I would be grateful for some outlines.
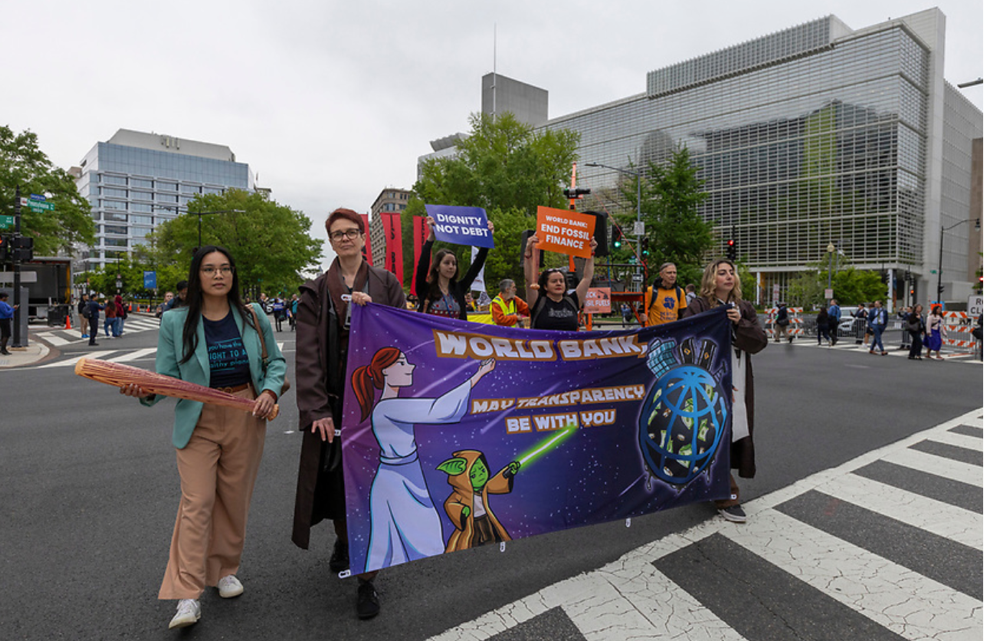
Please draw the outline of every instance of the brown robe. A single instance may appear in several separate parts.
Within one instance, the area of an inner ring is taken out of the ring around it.
[[[484,459],[483,453],[473,450],[465,450],[452,453],[455,458],[464,458],[467,462],[466,469],[460,474],[448,477],[448,482],[454,490],[444,504],[445,510],[456,529],[449,538],[445,553],[471,548],[475,532],[474,503],[474,490],[471,483],[470,474],[473,465],[480,458]],[[492,511],[488,498],[489,494],[505,494],[512,491],[514,476],[505,477],[508,466],[489,479],[482,490],[482,499],[487,519],[498,541],[511,541],[510,537]],[[470,512],[466,518],[462,519],[462,510],[466,506]]]
[[[749,435],[731,444],[731,469],[737,469],[740,477],[753,478],[756,472],[753,441],[754,417],[754,384],[751,354],[756,354],[768,345],[768,338],[751,303],[742,300],[738,305],[742,317],[737,325],[732,324],[732,347],[741,350],[741,357],[746,359],[745,401],[746,405]],[[710,310],[711,306],[703,297],[697,296],[682,313],[682,319]],[[732,491],[737,495],[737,488],[732,480]]]
[[[337,257],[327,272],[300,287],[296,326],[295,390],[299,413],[299,429],[303,434],[295,505],[292,541],[304,550],[308,548],[311,527],[325,519],[345,519],[345,508],[340,439],[336,438],[331,444],[321,440],[320,433],[311,433],[311,427],[315,420],[332,416],[337,429],[341,427],[343,394],[347,382],[345,372],[349,333],[342,328],[348,303],[340,300],[340,295],[347,290],[342,283]],[[363,261],[351,291],[366,291],[375,303],[406,309],[406,299],[400,284],[392,273],[372,267]]]

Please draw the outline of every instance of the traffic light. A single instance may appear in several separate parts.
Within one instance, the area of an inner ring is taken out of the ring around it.
[[[727,247],[726,252],[727,258],[733,261],[737,259],[737,246],[735,238],[730,238],[727,242]]]
[[[23,262],[33,260],[33,251],[34,239],[31,237],[25,237],[21,236],[10,239],[9,243],[11,248],[10,253],[13,260]]]
[[[612,232],[612,245],[614,249],[618,249],[622,246],[623,238],[623,233],[620,227],[614,224]]]
[[[9,256],[9,246],[8,237],[4,235],[0,235],[0,263],[3,263],[7,261]]]
[[[642,256],[649,256],[650,252],[649,247],[649,241],[648,237],[643,237],[641,240],[641,252]]]

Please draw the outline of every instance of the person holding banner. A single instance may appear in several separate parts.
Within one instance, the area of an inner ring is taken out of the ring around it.
[[[731,467],[738,470],[739,476],[751,479],[755,474],[754,448],[752,439],[754,416],[754,397],[753,374],[750,356],[763,350],[768,344],[768,338],[752,305],[741,298],[741,285],[733,262],[727,259],[718,259],[707,266],[703,275],[700,293],[684,310],[683,318],[693,316],[722,305],[728,306],[727,316],[732,323],[732,384],[733,388],[732,421]],[[746,515],[740,505],[739,488],[732,473],[730,479],[731,493],[729,499],[716,501],[719,514],[731,522],[746,522]]]
[[[328,218],[326,225],[331,246],[337,255],[327,272],[301,286],[296,322],[297,344],[304,347],[296,353],[296,392],[299,415],[299,428],[303,435],[294,512],[292,540],[299,548],[308,549],[311,527],[326,519],[332,520],[336,537],[328,568],[337,573],[349,568],[349,556],[340,440],[336,438],[336,427],[341,425],[352,304],[364,305],[369,302],[405,309],[406,303],[402,288],[392,273],[371,266],[364,260],[365,226],[361,216],[350,209],[335,209]],[[376,572],[359,575],[356,611],[360,618],[370,618],[379,613],[379,600],[372,582]]]
[[[186,306],[163,315],[159,332],[156,365],[157,373],[254,399],[252,412],[183,399],[177,403],[172,437],[181,484],[181,498],[171,543],[169,558],[158,599],[179,601],[168,628],[181,628],[195,624],[201,616],[200,597],[207,586],[216,586],[222,599],[242,595],[244,587],[237,577],[243,550],[249,506],[264,447],[266,424],[284,384],[286,365],[266,316],[257,306],[247,307],[241,302],[234,260],[222,247],[206,246],[197,250],[191,263]],[[143,405],[152,405],[167,397],[148,393],[137,383],[122,385],[120,393],[139,398]],[[262,356],[264,343],[269,353],[266,363]]]
[[[539,238],[535,234],[529,237],[526,248],[524,264],[527,287],[527,302],[530,308],[531,328],[566,331],[577,331],[579,327],[578,313],[593,279],[594,267],[594,252],[598,242],[592,237],[590,241],[591,254],[585,261],[582,278],[574,291],[568,293],[565,273],[558,269],[547,269],[536,277],[536,267],[539,263]]]
[[[415,286],[419,299],[417,311],[424,313],[466,320],[468,308],[466,298],[471,289],[471,285],[483,267],[488,253],[488,247],[481,247],[465,275],[459,281],[457,257],[450,249],[437,250],[431,262],[431,250],[436,239],[434,218],[427,216],[426,222],[429,232],[420,254],[415,275]],[[490,233],[494,231],[494,224],[488,220],[488,228]]]

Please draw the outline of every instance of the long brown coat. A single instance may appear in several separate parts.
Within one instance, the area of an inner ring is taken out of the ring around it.
[[[470,478],[471,468],[480,457],[487,464],[482,453],[474,450],[464,450],[452,453],[455,458],[464,458],[467,462],[467,467],[461,474],[449,476],[448,483],[454,489],[444,504],[445,512],[456,528],[449,538],[445,553],[471,548],[474,534],[474,493]],[[489,494],[505,494],[512,491],[514,477],[504,475],[509,468],[508,466],[488,480],[481,493],[486,515],[501,541],[511,541],[510,536],[495,516],[489,503]],[[463,507],[468,507],[470,512],[467,517],[462,517]]]
[[[768,339],[753,307],[748,301],[742,301],[737,305],[741,313],[741,318],[737,325],[732,325],[732,346],[742,351],[742,357],[746,359],[745,399],[749,432],[749,436],[731,444],[731,469],[737,469],[740,477],[753,478],[756,473],[753,438],[754,430],[754,382],[751,355],[762,351],[768,344]],[[697,296],[682,313],[682,318],[696,315],[711,309],[710,304],[703,297]]]
[[[311,433],[311,427],[315,420],[332,417],[337,428],[341,427],[348,335],[341,327],[346,311],[333,304],[329,291],[329,278],[340,280],[337,258],[327,272],[301,286],[296,325],[295,389],[299,413],[299,429],[303,435],[296,496],[292,541],[304,550],[308,548],[311,527],[325,519],[345,519],[345,509],[340,440],[336,438],[331,444],[322,441],[319,433]],[[394,275],[363,262],[352,291],[366,291],[375,303],[402,308],[406,307],[405,295]],[[332,285],[337,290],[338,282]]]

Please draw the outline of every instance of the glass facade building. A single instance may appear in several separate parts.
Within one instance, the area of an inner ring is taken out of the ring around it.
[[[724,255],[724,244],[734,231],[741,258],[759,278],[759,301],[813,263],[827,264],[830,242],[852,267],[877,270],[893,278],[898,304],[913,286],[919,303],[935,298],[940,229],[970,217],[973,140],[982,136],[982,113],[942,79],[945,16],[937,8],[854,31],[833,15],[648,73],[644,93],[548,121],[545,127],[580,131],[579,185],[594,190],[581,206],[619,213],[635,210],[621,199],[618,184],[627,175],[604,168],[584,167],[589,162],[635,171],[663,161],[681,144],[688,148],[709,193],[700,213],[718,229],[718,254]],[[979,264],[979,256],[967,241],[973,221],[945,233],[943,270],[945,298],[952,301],[970,292],[968,263]]]
[[[200,194],[220,194],[229,188],[251,190],[255,188],[252,174],[247,164],[237,162],[229,147],[120,129],[109,141],[97,143],[84,158],[76,172],[78,190],[91,203],[91,214],[97,226],[97,244],[83,253],[84,269],[89,270],[130,254],[134,248],[146,243],[146,235],[160,223],[187,212],[187,204]]]

